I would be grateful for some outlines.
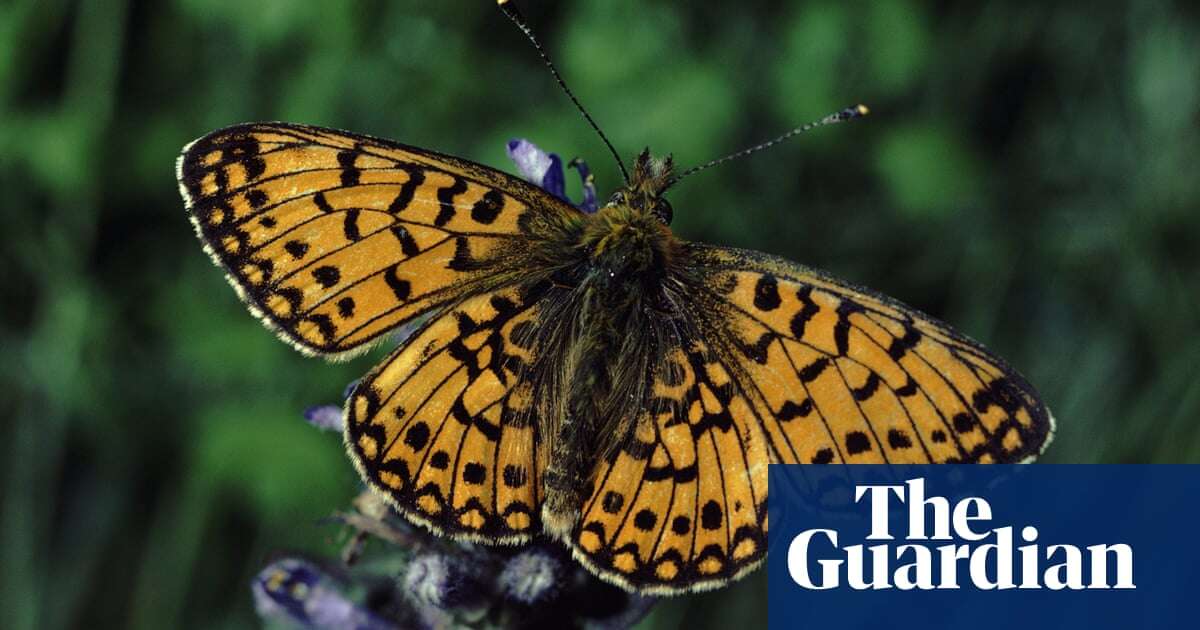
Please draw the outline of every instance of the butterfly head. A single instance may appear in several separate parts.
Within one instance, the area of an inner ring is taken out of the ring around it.
[[[674,174],[674,165],[671,155],[664,158],[652,158],[647,147],[638,157],[635,163],[633,173],[627,185],[617,190],[608,201],[608,206],[627,206],[634,210],[653,215],[664,225],[669,225],[673,217],[673,209],[663,194],[673,180]]]
[[[638,157],[628,184],[615,192],[604,207],[595,214],[584,235],[584,244],[594,267],[608,277],[615,278],[622,282],[636,276],[643,277],[661,270],[672,256],[675,241],[668,226],[673,216],[673,209],[663,195],[673,176],[672,158],[654,159],[646,148]]]

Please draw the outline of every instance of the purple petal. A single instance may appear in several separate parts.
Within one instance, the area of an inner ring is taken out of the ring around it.
[[[507,149],[509,157],[513,160],[522,176],[527,180],[539,186],[558,197],[567,200],[565,194],[565,178],[561,159],[555,154],[545,152],[528,140],[522,139],[515,139],[508,142]]]
[[[335,431],[341,432],[343,428],[343,413],[341,407],[334,405],[320,405],[310,407],[303,412],[305,419],[311,424],[322,430]]]
[[[541,185],[545,175],[552,165],[551,155],[543,151],[531,142],[524,139],[515,139],[508,142],[507,150],[509,156],[515,163],[522,177],[534,184]]]
[[[569,201],[566,196],[565,189],[565,176],[561,160],[557,154],[551,153],[549,156],[551,161],[551,165],[546,171],[541,179],[540,186],[544,189],[565,201]]]

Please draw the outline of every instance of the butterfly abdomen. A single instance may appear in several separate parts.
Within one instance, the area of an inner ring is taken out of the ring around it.
[[[568,368],[565,412],[555,428],[550,461],[545,477],[546,499],[543,509],[543,525],[550,535],[567,536],[577,521],[597,461],[615,453],[632,436],[637,410],[630,408],[630,401],[644,400],[645,373],[656,350],[650,333],[661,299],[663,280],[669,269],[678,242],[661,220],[649,213],[626,205],[609,205],[590,217],[581,235],[575,272],[578,284],[574,288],[576,305],[572,356],[579,357],[578,362]]]

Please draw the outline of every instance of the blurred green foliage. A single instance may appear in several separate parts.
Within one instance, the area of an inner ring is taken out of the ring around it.
[[[590,158],[603,191],[617,183],[616,169],[517,31],[488,2],[399,2],[12,0],[0,6],[0,204],[3,214],[0,404],[3,408],[0,601],[6,628],[253,626],[248,579],[275,551],[333,552],[337,529],[318,520],[346,504],[358,485],[337,439],[306,427],[298,413],[308,404],[336,401],[344,384],[369,368],[371,357],[336,366],[301,358],[248,316],[193,238],[174,185],[173,162],[182,144],[215,128],[242,121],[276,119],[347,128],[449,152],[509,170],[503,142],[523,136],[564,155]],[[1200,16],[1182,3],[933,3],[747,2],[707,4],[621,1],[521,4],[574,87],[626,156],[648,144],[690,166],[861,100],[876,113],[863,121],[817,133],[692,179],[673,192],[677,231],[685,237],[779,253],[888,293],[951,322],[1006,357],[1039,387],[1060,421],[1058,437],[1045,459],[1056,462],[1200,462],[1200,176]],[[765,583],[760,573],[725,591],[665,602],[646,621],[647,628],[753,626],[765,618]]]

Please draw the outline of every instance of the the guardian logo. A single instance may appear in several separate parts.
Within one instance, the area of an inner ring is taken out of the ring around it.
[[[981,497],[968,497],[953,503],[943,496],[925,496],[925,479],[916,477],[900,485],[856,485],[855,502],[870,501],[870,532],[865,539],[880,544],[840,546],[837,529],[809,529],[793,537],[787,551],[787,568],[793,582],[806,589],[825,590],[847,585],[854,590],[890,589],[929,590],[972,588],[985,590],[1002,589],[1135,589],[1133,574],[1134,551],[1129,544],[1095,544],[1084,549],[1068,544],[1039,545],[1037,527],[1025,525],[1015,534],[1013,526],[988,528],[993,517],[990,504]],[[907,530],[899,542],[893,533],[890,512],[898,504],[907,508]]]

